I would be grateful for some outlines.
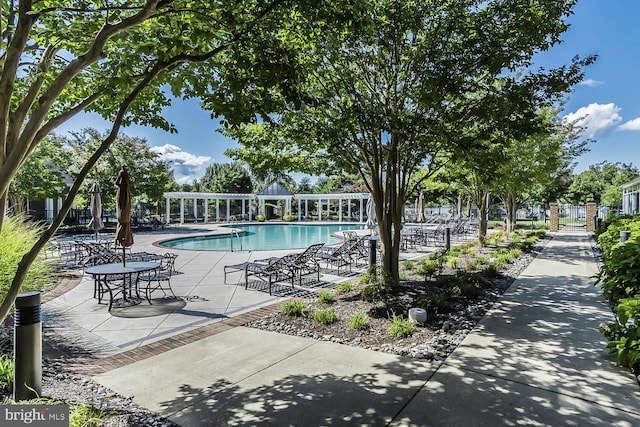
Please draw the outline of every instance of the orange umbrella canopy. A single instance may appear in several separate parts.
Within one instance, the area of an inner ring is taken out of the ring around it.
[[[124,166],[122,167],[116,180],[117,191],[116,196],[116,206],[118,225],[117,223],[115,242],[123,247],[130,247],[134,243],[131,225],[131,207],[129,175]]]

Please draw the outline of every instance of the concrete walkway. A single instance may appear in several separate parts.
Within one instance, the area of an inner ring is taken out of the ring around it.
[[[591,279],[597,268],[587,235],[558,234],[529,266],[464,341],[444,363],[439,364],[325,342],[321,342],[242,327],[235,327],[95,376],[96,381],[183,426],[228,425],[330,425],[511,426],[515,425],[640,426],[640,388],[627,369],[616,368],[597,329],[600,322],[612,320],[612,316]]]

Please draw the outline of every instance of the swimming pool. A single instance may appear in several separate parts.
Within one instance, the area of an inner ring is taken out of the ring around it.
[[[238,225],[230,228],[239,231],[232,233],[233,238],[228,235],[186,237],[164,241],[160,243],[161,246],[178,249],[221,251],[243,251],[264,250],[301,249],[317,243],[333,244],[341,241],[341,239],[330,234],[346,230],[354,230],[363,229],[363,224],[351,224],[276,224]]]

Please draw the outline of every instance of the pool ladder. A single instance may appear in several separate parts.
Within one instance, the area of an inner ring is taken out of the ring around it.
[[[234,250],[233,240],[235,235],[236,238],[240,239],[240,236],[238,230],[235,229],[231,229],[230,238],[230,249],[232,253]],[[240,248],[241,252],[243,250],[242,245],[242,241],[240,241]]]

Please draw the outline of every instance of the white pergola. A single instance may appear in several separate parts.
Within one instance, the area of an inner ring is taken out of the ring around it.
[[[163,194],[166,200],[166,223],[171,222],[170,201],[180,199],[180,224],[185,223],[185,200],[193,200],[194,211],[193,220],[199,220],[198,201],[203,200],[203,214],[202,219],[205,223],[222,220],[220,213],[220,201],[226,201],[226,214],[223,220],[230,221],[232,216],[230,210],[230,201],[242,201],[242,219],[248,213],[249,222],[253,220],[253,212],[250,206],[252,201],[256,201],[263,212],[266,201],[273,200],[285,200],[286,209],[290,211],[293,203],[297,201],[298,220],[309,218],[309,201],[315,201],[318,205],[318,220],[329,219],[329,208],[332,201],[338,201],[338,218],[342,223],[343,209],[346,203],[347,218],[352,218],[353,201],[359,202],[359,222],[365,222],[364,207],[370,197],[369,193],[348,193],[314,194],[272,195],[238,194],[192,192],[168,192]],[[209,202],[215,202],[215,214],[212,218],[209,212]],[[326,212],[323,212],[323,205],[326,201]]]

